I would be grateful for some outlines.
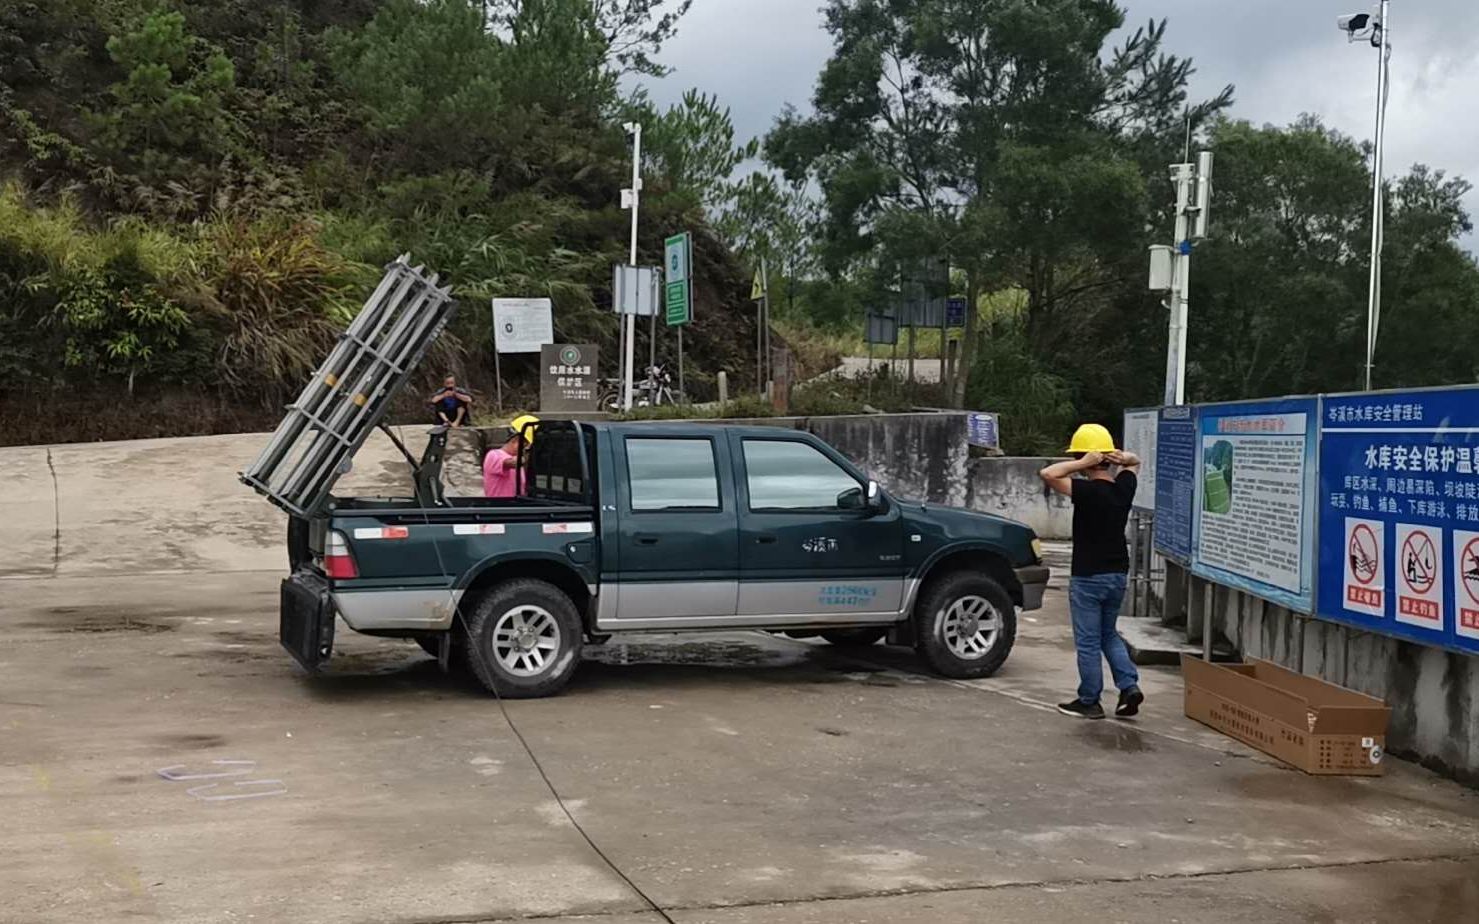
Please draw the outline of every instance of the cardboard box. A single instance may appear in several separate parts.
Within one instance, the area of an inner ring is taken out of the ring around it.
[[[1381,776],[1386,732],[1391,710],[1381,700],[1256,659],[1243,664],[1208,663],[1199,658],[1182,655],[1182,669],[1185,686],[1185,715],[1311,774]]]

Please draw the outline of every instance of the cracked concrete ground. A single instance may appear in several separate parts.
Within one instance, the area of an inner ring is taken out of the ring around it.
[[[1146,670],[1147,710],[1139,722],[1080,723],[1050,711],[1073,687],[1073,663],[1060,577],[1041,612],[1025,615],[1017,648],[998,677],[961,684],[924,676],[910,652],[878,646],[855,658],[823,646],[751,633],[646,636],[593,649],[568,693],[555,699],[509,703],[508,711],[571,813],[611,861],[672,920],[692,924],[1032,921],[1458,921],[1479,917],[1479,795],[1397,760],[1382,779],[1312,778],[1184,719],[1175,671]],[[231,481],[260,436],[100,446],[88,457],[108,464],[83,474],[81,449],[55,450],[55,498],[42,449],[3,450],[0,547],[0,805],[0,920],[331,921],[662,921],[573,828],[493,702],[460,678],[444,676],[413,644],[341,633],[339,653],[323,676],[305,677],[275,643],[281,524],[266,504]],[[370,453],[358,460],[365,486],[397,474],[394,457]],[[171,782],[168,775],[236,774]]]

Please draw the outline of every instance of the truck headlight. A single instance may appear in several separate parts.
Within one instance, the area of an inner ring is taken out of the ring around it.
[[[1040,538],[1034,537],[1031,541],[1031,549],[1037,561],[1041,562],[1043,558],[1043,548]]]

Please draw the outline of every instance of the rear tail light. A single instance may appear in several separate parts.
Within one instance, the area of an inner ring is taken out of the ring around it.
[[[340,531],[328,531],[326,538],[323,562],[325,575],[332,579],[353,579],[359,576],[356,564],[348,546],[346,537]]]

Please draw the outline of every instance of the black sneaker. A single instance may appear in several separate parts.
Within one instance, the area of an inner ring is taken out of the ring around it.
[[[1121,693],[1115,711],[1116,717],[1127,718],[1136,716],[1145,697],[1138,687],[1133,687]]]
[[[1067,703],[1059,704],[1056,710],[1065,715],[1087,719],[1105,719],[1105,712],[1099,703],[1086,704],[1076,699]]]

